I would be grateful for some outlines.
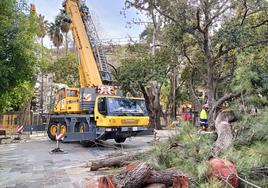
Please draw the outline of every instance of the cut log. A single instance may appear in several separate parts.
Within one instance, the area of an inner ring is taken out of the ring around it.
[[[156,171],[152,170],[149,175],[148,175],[144,181],[145,182],[149,184],[155,183],[159,183],[164,184],[167,186],[172,186],[173,184],[173,180],[175,176],[182,175],[179,173],[174,169],[168,169],[166,170],[160,171]]]
[[[216,141],[213,145],[212,149],[211,150],[211,154],[213,157],[217,157],[221,151],[222,150],[227,148],[231,145],[233,140],[233,136],[230,122],[233,122],[235,119],[233,112],[227,111],[219,113],[219,114],[216,119],[215,124],[216,131],[218,136]]]
[[[113,178],[113,182],[114,182],[117,188],[125,188],[123,187],[132,188],[138,188],[142,187],[143,184],[144,186],[144,181],[147,176],[151,176],[150,175],[151,168],[148,165],[143,163],[143,164],[140,165],[132,170],[128,170],[122,172],[118,175]]]
[[[229,161],[218,158],[214,158],[209,161],[210,167],[208,173],[208,177],[211,178],[217,178],[220,180],[225,182],[233,187],[238,187],[239,183],[238,174],[238,172],[234,164]]]
[[[175,178],[174,176],[173,183],[173,188],[189,188],[189,178],[185,176],[176,176]]]
[[[98,188],[116,188],[112,180],[112,176],[107,176],[109,177],[102,177],[99,179],[99,183]]]
[[[91,171],[95,171],[101,168],[108,167],[120,167],[126,165],[130,163],[129,161],[134,159],[141,155],[147,153],[145,152],[139,152],[135,153],[131,153],[126,155],[121,156],[113,157],[107,159],[97,160],[99,161],[94,161],[91,163],[91,167],[90,169]]]
[[[156,171],[151,168],[146,164],[142,164],[131,170],[126,170],[122,172],[118,175],[113,177],[113,181],[115,184],[117,188],[121,188],[125,187],[132,188],[139,188],[152,184],[163,184],[167,187],[172,186],[175,178],[176,177],[180,176],[181,178],[182,173],[177,172],[175,169],[169,169],[161,171]],[[188,177],[184,176],[187,180],[188,180]],[[186,184],[183,181],[182,185]],[[182,184],[177,184],[180,185]],[[185,188],[187,187],[182,187]]]

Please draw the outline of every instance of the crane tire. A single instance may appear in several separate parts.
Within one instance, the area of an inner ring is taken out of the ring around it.
[[[116,138],[114,139],[116,143],[121,143],[125,142],[126,138]]]

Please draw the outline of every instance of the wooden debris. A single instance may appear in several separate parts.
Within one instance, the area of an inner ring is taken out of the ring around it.
[[[172,148],[180,146],[180,147],[184,147],[184,145],[176,143],[171,143],[169,146],[168,150],[172,149]]]
[[[125,187],[132,188],[139,188],[143,187],[147,185],[156,184],[163,184],[167,187],[172,186],[174,183],[174,178],[176,177],[184,177],[186,176],[182,176],[182,174],[177,172],[177,170],[173,169],[169,169],[161,171],[156,171],[151,168],[148,164],[144,164],[139,165],[135,168],[130,170],[126,170],[122,172],[118,175],[113,177],[113,181],[115,184],[117,188],[121,188]],[[189,185],[186,183],[181,182],[179,185],[178,183],[173,187],[180,188],[180,185]],[[189,179],[186,177],[185,181]],[[185,186],[181,188],[187,188],[186,186]],[[182,181],[178,178],[178,181]]]
[[[174,176],[173,183],[173,188],[189,188],[189,178],[185,176],[176,176],[175,178]]]
[[[132,153],[125,155],[121,156],[113,157],[106,159],[99,160],[97,161],[93,161],[91,164],[91,171],[95,171],[101,168],[108,167],[120,167],[126,165],[130,163],[129,160],[132,160],[141,155],[147,152],[135,152],[137,153]]]
[[[102,177],[99,179],[99,183],[98,188],[116,188],[116,187],[113,182],[112,177],[113,176],[110,176],[106,177]]]

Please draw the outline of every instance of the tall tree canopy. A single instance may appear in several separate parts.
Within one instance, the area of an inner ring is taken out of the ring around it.
[[[267,38],[268,26],[267,12],[268,2],[264,0],[245,0],[241,1],[225,0],[183,0],[179,1],[167,0],[135,0],[131,1],[127,0],[125,5],[134,7],[148,14],[160,15],[163,22],[160,26],[160,31],[165,31],[165,36],[170,40],[162,40],[158,37],[159,46],[168,46],[173,45],[178,55],[181,55],[182,61],[187,63],[184,67],[189,79],[189,91],[194,101],[200,105],[200,98],[195,94],[196,88],[194,83],[199,83],[198,88],[202,88],[205,90],[206,100],[210,108],[210,118],[215,117],[215,109],[225,101],[238,96],[245,92],[245,88],[235,89],[231,85],[239,66],[244,64],[238,60],[239,55],[252,48],[261,49],[267,46],[268,42]],[[173,43],[166,43],[169,41],[173,41]]]
[[[49,72],[54,74],[54,82],[59,83],[66,84],[70,87],[78,87],[79,85],[79,76],[77,56],[74,53],[70,52],[67,55],[60,58],[48,66],[48,70]]]
[[[5,111],[15,109],[19,107],[31,96],[32,92],[37,60],[37,56],[35,52],[36,47],[35,38],[37,35],[37,21],[36,16],[32,15],[25,11],[18,8],[17,0],[1,0],[0,3],[0,111]]]
[[[144,96],[147,108],[149,112],[151,126],[157,128],[161,128],[160,123],[160,118],[162,114],[162,108],[160,104],[160,93],[162,86],[166,80],[167,75],[169,71],[169,67],[170,57],[166,56],[168,54],[164,48],[158,51],[153,55],[144,48],[147,46],[129,46],[129,50],[132,52],[128,52],[128,57],[122,61],[123,65],[118,68],[117,79],[121,84],[124,90],[129,92],[135,96],[139,96],[139,92]]]

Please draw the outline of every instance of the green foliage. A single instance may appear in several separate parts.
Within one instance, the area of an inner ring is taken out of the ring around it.
[[[158,164],[154,166],[163,169],[174,167],[183,172],[189,174],[192,178],[192,184],[195,187],[202,187],[206,188],[215,187],[229,187],[214,179],[209,180],[207,177],[208,167],[208,161],[210,150],[215,140],[216,140],[215,135],[198,134],[195,128],[185,122],[182,126],[178,133],[170,137],[167,142],[162,142],[155,146],[152,158],[156,158]],[[268,161],[268,130],[267,126],[268,118],[268,109],[263,111],[263,112],[256,116],[248,115],[245,116],[233,125],[234,132],[237,133],[233,145],[221,154],[220,158],[226,159],[234,163],[238,170],[239,174],[242,178],[246,177],[246,179],[264,188],[267,183],[266,175],[267,171],[262,173],[256,170],[261,167],[267,167]],[[179,145],[176,147],[170,148],[170,146],[175,143]]]
[[[258,168],[260,167],[264,167],[267,165],[268,161],[268,150],[267,146],[268,142],[264,142],[256,141],[249,145],[240,145],[240,147],[233,147],[228,150],[224,153],[222,157],[234,162],[238,170],[240,175],[242,178],[246,177],[249,181],[254,183],[262,187],[266,187],[264,186],[267,185],[267,180],[265,176],[265,173],[267,173],[267,169],[262,173],[255,173],[257,172],[253,170]]]
[[[0,103],[0,107],[2,111],[2,112],[15,110],[15,111],[19,109],[19,107],[20,107],[33,96],[33,85],[32,83],[28,81],[24,81],[16,86],[14,89],[5,91],[1,94]]]
[[[51,41],[52,41],[54,46],[57,47],[57,51],[59,51],[59,47],[62,45],[63,41],[63,34],[61,33],[61,29],[60,25],[59,25],[55,23],[50,23],[48,31],[48,33],[50,37]]]
[[[268,88],[268,74],[267,76],[268,68],[268,57],[267,53],[268,47],[260,48],[250,49],[244,52],[239,54],[238,58],[239,66],[235,73],[235,77],[233,81],[232,86],[233,90],[238,91],[245,91],[246,96],[244,101],[248,104],[251,104],[260,107],[260,108],[268,104],[267,98]]]
[[[211,146],[215,136],[209,135],[204,135],[198,134],[196,130],[192,125],[188,124],[183,124],[181,130],[179,130],[179,134],[174,135],[169,138],[168,142],[162,143],[156,146],[154,153],[157,157],[160,168],[165,168],[176,167],[180,171],[187,173],[194,177],[194,181],[198,183],[205,180],[205,176],[208,168],[207,158],[208,159]],[[179,147],[168,149],[172,143],[179,143]]]
[[[133,49],[133,47],[130,47],[130,49],[135,54],[131,55],[122,62],[122,67],[121,65],[118,69],[117,79],[118,81],[126,91],[131,91],[131,88],[135,88],[139,89],[139,85],[142,84],[141,85],[145,86],[151,81],[156,81],[161,83],[165,81],[168,71],[168,63],[170,59],[165,50],[166,49],[162,49],[159,51],[154,55],[142,51],[142,47],[135,47],[140,49]]]
[[[37,56],[35,52],[38,47],[35,42],[35,38],[38,32],[37,19],[33,14],[26,15],[23,11],[18,9],[17,5],[15,0],[2,0],[0,3],[0,96],[1,100],[0,104],[2,112],[8,110],[15,109],[22,105],[28,98],[29,94],[33,89],[34,76],[36,69]]]
[[[48,22],[43,15],[40,14],[38,17],[38,37],[40,38],[44,38],[46,36],[48,27]]]
[[[229,186],[224,185],[222,182],[217,179],[214,178],[208,181],[209,182],[200,183],[198,187],[201,188],[225,188]]]
[[[67,55],[60,58],[53,63],[54,64],[49,65],[48,70],[55,75],[54,80],[54,82],[59,83],[66,84],[70,87],[74,87],[79,86],[79,78],[78,63],[76,55],[73,53],[69,52]]]
[[[234,124],[234,128],[237,132],[237,137],[235,141],[235,147],[238,147],[244,144],[249,144],[256,141],[267,142],[268,142],[268,135],[267,137],[268,129],[267,123],[268,121],[268,111],[266,108],[265,110],[256,116],[252,115],[244,115],[242,119],[242,120]]]

